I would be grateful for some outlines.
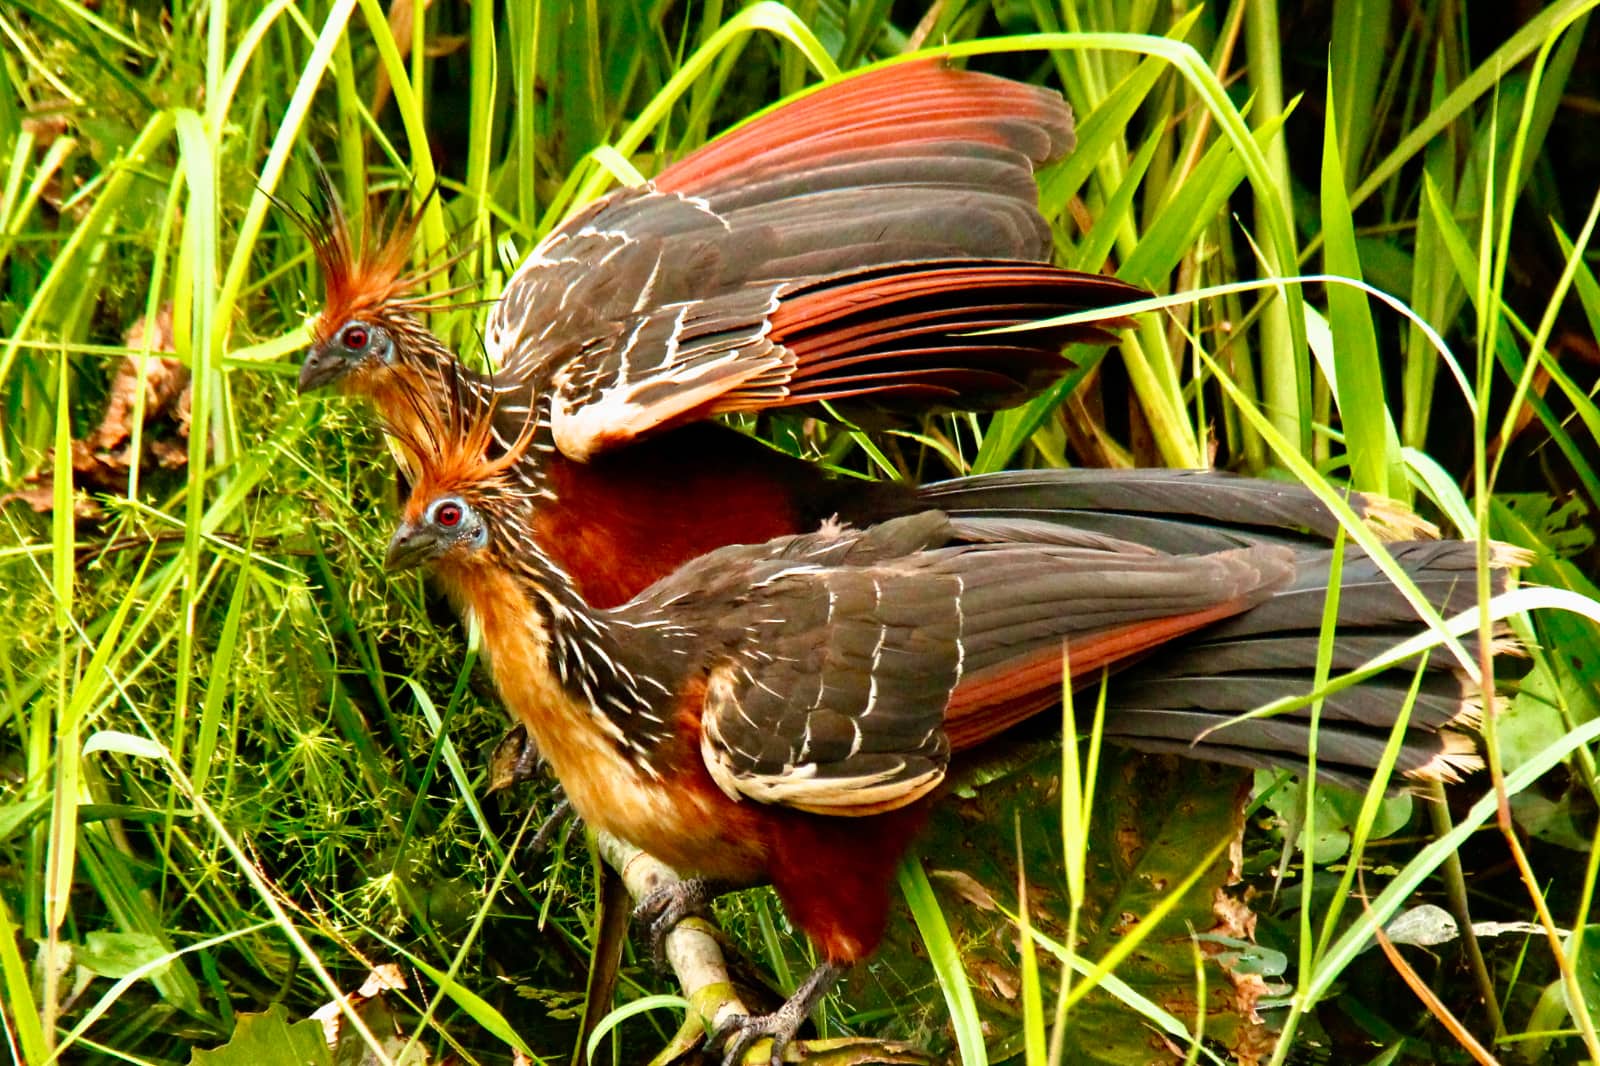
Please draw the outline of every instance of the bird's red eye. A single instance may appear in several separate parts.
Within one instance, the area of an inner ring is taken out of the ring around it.
[[[351,350],[361,350],[367,347],[370,337],[368,329],[358,325],[354,325],[346,327],[341,335],[341,342],[344,347]]]
[[[460,524],[463,517],[463,511],[462,507],[454,503],[447,502],[440,505],[435,512],[434,520],[438,525],[448,528],[452,528]]]

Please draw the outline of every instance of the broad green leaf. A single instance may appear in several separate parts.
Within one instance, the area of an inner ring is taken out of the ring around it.
[[[1569,995],[1567,1005],[1574,1016],[1581,1011],[1593,1013],[1600,1009],[1600,925],[1591,924],[1574,931],[1569,940],[1567,951],[1569,959],[1573,960],[1577,988],[1582,998],[1581,1002],[1574,1004]]]
[[[78,964],[101,976],[113,978],[121,978],[171,953],[155,936],[133,932],[93,931],[87,934],[84,943],[76,948],[74,956]],[[152,977],[159,976],[164,970],[156,970],[151,973]]]
[[[291,1023],[284,1005],[276,1003],[263,1012],[240,1014],[234,1032],[225,1044],[210,1050],[194,1049],[189,1060],[191,1066],[333,1066],[333,1056],[325,1040],[321,1024],[312,1018]]]
[[[1049,749],[976,789],[937,807],[920,849],[921,861],[969,985],[977,1015],[989,1033],[1018,1035],[989,1047],[990,1062],[1025,1053],[1021,1040],[1023,974],[1015,923],[1018,877],[1026,875],[1030,926],[1038,943],[1053,954],[1066,940],[1067,900],[1059,802],[1039,800],[1057,794],[1061,755]],[[1102,754],[1087,852],[1087,891],[1074,985],[1083,985],[1092,969],[1200,864],[1211,845],[1230,838],[1242,826],[1244,774],[1180,759],[1152,759],[1110,748]],[[1133,953],[1068,1013],[1067,1063],[1143,1063],[1182,1060],[1167,1049],[1187,1046],[1195,1024],[1195,947],[1188,930],[1214,928],[1213,895],[1228,880],[1225,851]],[[845,999],[860,1012],[892,1011],[893,1023],[875,1030],[887,1037],[907,1037],[932,1024],[945,1032],[929,1043],[929,1051],[956,1056],[942,992],[931,983],[926,953],[903,921],[892,922],[888,942],[867,971],[850,975]],[[1244,1048],[1267,1037],[1231,1002],[1231,983],[1214,962],[1207,961],[1206,1039]],[[1052,1021],[1061,968],[1040,966],[1045,1023]],[[1015,841],[1001,826],[1016,826],[1021,835],[1021,867]]]

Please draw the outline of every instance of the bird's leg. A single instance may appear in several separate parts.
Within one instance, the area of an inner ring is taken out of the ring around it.
[[[577,817],[572,810],[570,800],[563,796],[541,825],[535,836],[526,849],[526,855],[531,858],[540,854],[548,847],[552,838],[567,819]]]
[[[741,1066],[750,1047],[760,1039],[770,1037],[772,1044],[769,1061],[772,1066],[780,1066],[785,1049],[812,1011],[849,967],[825,961],[816,967],[788,1000],[775,1011],[762,1015],[736,1015],[722,1022],[710,1036],[711,1047],[724,1043],[725,1053],[721,1066]]]
[[[693,916],[709,919],[709,904],[714,898],[737,888],[732,883],[707,879],[692,878],[670,883],[653,891],[637,904],[633,912],[635,920],[644,922],[648,931],[652,957],[658,969],[664,968],[666,960],[665,943],[667,935],[684,919]]]

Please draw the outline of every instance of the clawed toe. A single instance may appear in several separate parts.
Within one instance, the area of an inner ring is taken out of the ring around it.
[[[724,1047],[722,1066],[741,1066],[749,1050],[760,1040],[770,1038],[772,1043],[769,1060],[770,1066],[781,1066],[785,1049],[793,1039],[804,1020],[804,1015],[790,1020],[781,1009],[776,1012],[764,1015],[735,1015],[722,1022],[709,1038],[712,1047],[720,1045]]]
[[[768,1061],[771,1066],[780,1066],[785,1051],[811,1012],[844,972],[845,966],[824,961],[815,968],[790,998],[776,1011],[763,1015],[735,1015],[720,1023],[710,1037],[711,1047],[724,1046],[723,1066],[741,1066],[748,1051],[760,1039],[771,1037],[772,1045]]]
[[[691,879],[669,884],[650,893],[634,908],[634,919],[645,924],[653,960],[659,970],[666,967],[665,938],[683,920],[690,917],[709,918],[709,903],[718,893],[717,886],[705,880]]]

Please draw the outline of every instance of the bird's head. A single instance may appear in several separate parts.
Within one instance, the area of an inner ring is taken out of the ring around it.
[[[530,444],[535,424],[532,419],[511,447],[502,447],[493,435],[493,407],[472,410],[464,401],[458,379],[452,377],[444,411],[418,397],[406,421],[386,427],[410,461],[416,477],[384,562],[389,571],[442,564],[492,563],[503,554],[516,554],[527,526],[532,499],[527,483],[514,472]]]
[[[395,571],[431,565],[448,558],[464,563],[488,548],[491,538],[490,517],[494,512],[460,494],[445,493],[421,499],[415,494],[391,540],[384,561],[385,570]]]
[[[396,346],[392,329],[370,311],[353,317],[335,316],[326,324],[327,315],[319,316],[315,339],[303,360],[298,380],[298,391],[305,393],[330,385],[361,392],[360,383],[366,376],[384,373],[394,365]]]
[[[324,283],[325,299],[311,327],[312,342],[301,365],[297,391],[304,393],[329,386],[361,394],[375,393],[411,350],[429,345],[437,351],[443,347],[420,322],[420,315],[440,308],[440,294],[427,292],[423,283],[455,262],[451,257],[416,271],[409,269],[429,196],[413,212],[395,211],[368,224],[364,240],[358,241],[326,173],[317,168],[318,191],[301,209],[276,201],[309,239]]]

